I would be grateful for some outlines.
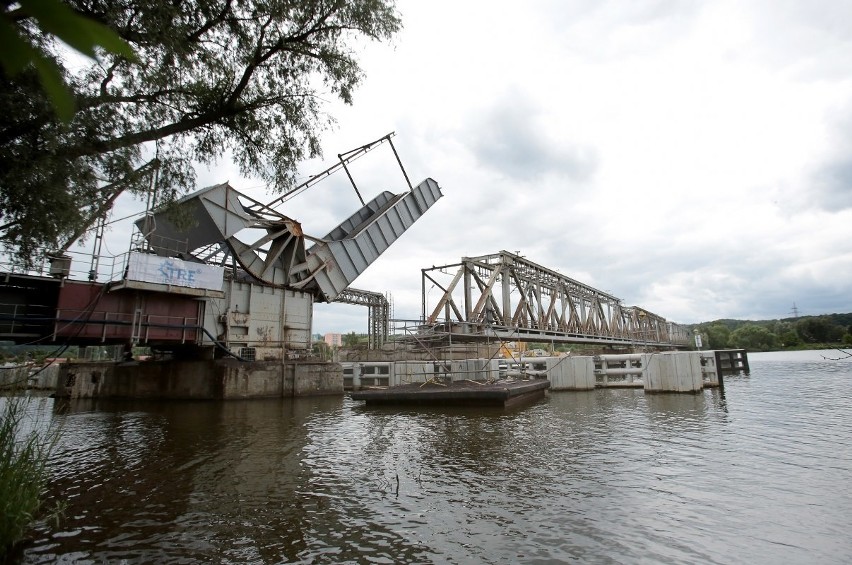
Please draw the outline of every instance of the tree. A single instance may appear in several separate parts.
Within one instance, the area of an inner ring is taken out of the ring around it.
[[[777,334],[780,341],[780,345],[783,347],[788,347],[798,345],[802,342],[801,341],[797,333],[793,329],[789,329]]]
[[[772,326],[772,330],[778,338],[781,347],[788,347],[797,345],[801,343],[801,340],[795,330],[795,325],[791,322],[788,321],[776,320]]]
[[[708,341],[707,346],[710,349],[723,349],[728,348],[731,331],[726,325],[717,323],[704,329],[704,332],[706,332]]]
[[[319,133],[333,121],[322,112],[321,96],[330,93],[351,104],[353,91],[363,77],[351,46],[362,39],[388,40],[402,27],[391,0],[191,0],[183,2],[162,2],[154,0],[66,0],[76,13],[106,25],[133,48],[137,58],[102,51],[98,60],[87,65],[71,60],[56,40],[27,17],[15,22],[17,30],[58,64],[79,109],[69,123],[58,120],[40,84],[37,72],[31,67],[15,75],[0,75],[0,246],[25,262],[32,261],[41,247],[59,246],[103,213],[121,192],[142,193],[156,177],[158,192],[171,200],[194,184],[193,162],[210,163],[229,153],[245,175],[257,175],[278,192],[292,186],[299,161],[319,155]]]
[[[734,347],[747,349],[753,351],[764,351],[774,349],[777,345],[777,336],[766,327],[755,324],[745,324],[732,332],[730,338],[730,342]]]
[[[317,341],[313,343],[312,352],[315,356],[324,360],[331,360],[332,356],[332,348],[326,342],[322,341]]]
[[[840,341],[845,332],[842,326],[835,326],[827,316],[803,318],[796,323],[796,332],[804,343],[827,343]]]
[[[34,69],[45,93],[51,101],[54,110],[61,119],[68,121],[74,116],[74,101],[63,80],[59,66],[44,52],[38,43],[18,32],[15,23],[29,19],[29,25],[37,25],[43,32],[56,37],[83,54],[95,59],[97,47],[133,59],[133,52],[129,45],[118,37],[116,33],[102,24],[76,13],[60,0],[17,0],[16,2],[3,1],[4,10],[0,15],[0,64],[7,75],[14,76],[30,66]]]
[[[342,336],[342,346],[345,348],[353,349],[366,346],[368,343],[368,336],[365,334],[358,334],[353,331],[349,333]]]

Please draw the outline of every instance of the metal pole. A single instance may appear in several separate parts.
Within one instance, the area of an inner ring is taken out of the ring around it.
[[[105,226],[105,222],[106,212],[101,216],[100,216],[97,221],[96,233],[95,238],[90,266],[90,270],[88,276],[89,280],[93,282],[97,279],[99,264]]]
[[[387,138],[402,172],[408,185],[410,190],[414,189],[413,188],[408,176],[402,164],[399,156],[391,139],[389,134]]]
[[[339,154],[338,156],[345,171],[362,205],[365,206],[365,202],[362,197],[347,167],[342,154]]]

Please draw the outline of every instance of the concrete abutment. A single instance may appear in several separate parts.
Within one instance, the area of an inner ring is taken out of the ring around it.
[[[666,392],[696,393],[708,387],[722,386],[724,373],[749,371],[745,350],[679,352],[525,358],[515,362],[485,358],[445,361],[371,361],[339,363],[300,361],[273,361],[241,362],[233,359],[188,361],[104,362],[69,362],[57,367],[56,395],[61,397],[84,398],[229,399],[269,398],[343,394],[345,390],[394,386],[431,381],[494,381],[506,379],[548,378],[551,391],[590,390],[597,388],[626,387],[642,388],[648,393]]]
[[[118,363],[108,362],[77,362],[65,364],[61,369],[57,381],[56,395],[60,397],[82,398],[225,399],[242,399],[305,396],[343,393],[342,367],[338,363],[315,362],[241,362],[234,360],[202,361],[175,361]]]

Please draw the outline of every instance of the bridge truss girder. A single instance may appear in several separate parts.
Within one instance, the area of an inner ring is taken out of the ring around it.
[[[387,298],[380,293],[347,287],[337,297],[334,302],[366,306],[368,307],[368,348],[372,350],[381,348],[387,341],[389,333],[390,309],[390,304]]]
[[[545,341],[583,343],[647,345],[675,347],[687,345],[689,337],[685,329],[643,308],[623,306],[618,298],[506,251],[495,254],[465,258],[459,263],[422,270],[422,315],[427,326],[446,324],[446,329],[453,332],[453,338],[485,339],[494,337],[512,341]],[[428,293],[436,287],[443,292],[436,304],[427,311]]]

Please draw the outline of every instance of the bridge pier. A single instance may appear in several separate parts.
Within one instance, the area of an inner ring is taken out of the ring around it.
[[[590,357],[577,357],[546,358],[547,374],[552,390],[591,390],[595,388],[594,358]]]
[[[375,387],[394,386],[437,380],[449,382],[462,381],[495,381],[509,377],[516,380],[527,378],[548,378],[552,390],[590,390],[596,388],[642,388],[648,393],[674,392],[679,393],[697,393],[705,388],[721,386],[723,372],[745,371],[748,366],[747,356],[744,350],[725,352],[725,364],[719,365],[715,351],[688,352],[639,353],[589,356],[536,357],[522,358],[512,365],[496,359],[474,359],[443,361],[412,361],[343,363],[344,388],[357,390],[363,386]]]
[[[197,361],[132,362],[127,363],[105,362],[76,362],[64,363],[60,366],[55,393],[57,397],[76,398],[129,398],[209,400],[292,397],[343,393],[343,377],[341,366],[336,363],[289,361],[239,362],[233,360]]]
[[[644,379],[644,392],[700,392],[704,386],[701,365],[701,358],[699,352],[678,352],[672,353],[645,355],[646,369]]]

